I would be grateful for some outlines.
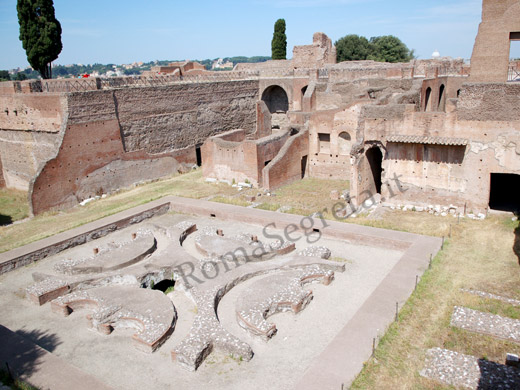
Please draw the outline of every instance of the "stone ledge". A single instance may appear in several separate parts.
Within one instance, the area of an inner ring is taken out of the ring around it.
[[[170,202],[161,199],[156,201],[121,212],[116,214],[55,235],[15,249],[0,254],[0,275],[18,268],[32,263],[41,259],[58,253],[64,250],[104,236],[111,232],[125,228],[131,225],[152,217],[166,213],[170,210]]]

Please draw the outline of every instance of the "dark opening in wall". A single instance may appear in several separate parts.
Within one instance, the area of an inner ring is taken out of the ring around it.
[[[431,111],[431,96],[432,90],[429,86],[426,90],[425,94],[424,111]]]
[[[438,111],[445,111],[445,87],[443,83],[440,87],[439,92]]]
[[[197,166],[202,166],[202,160],[201,149],[201,145],[197,145],[196,148],[196,154]]]
[[[270,160],[264,162],[264,166],[266,166],[272,161]]]
[[[166,279],[159,282],[152,287],[152,289],[157,290],[161,290],[159,291],[165,292],[169,289],[171,290],[174,286],[175,285],[175,281],[173,280]]]
[[[301,178],[303,179],[305,177],[307,165],[308,156],[306,155],[302,157],[301,164]]]
[[[491,209],[498,210],[516,212],[520,211],[520,195],[518,191],[520,187],[520,175],[499,173],[491,173],[491,176],[489,206]]]
[[[382,162],[383,158],[381,150],[377,147],[372,147],[366,152],[366,156],[368,160],[372,173],[376,191],[379,194],[381,194],[381,188],[382,184],[381,180],[382,172]]]

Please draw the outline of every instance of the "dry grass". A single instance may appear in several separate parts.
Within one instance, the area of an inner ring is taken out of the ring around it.
[[[493,216],[484,221],[465,220],[452,228],[452,237],[447,243],[444,250],[435,259],[431,270],[425,273],[417,289],[400,313],[399,323],[391,325],[376,350],[375,357],[369,361],[353,385],[352,389],[390,388],[395,389],[430,389],[449,388],[419,376],[419,372],[423,367],[425,352],[428,348],[441,347],[503,363],[507,352],[520,353],[520,345],[450,327],[450,320],[454,305],[470,306],[480,310],[515,316],[518,310],[500,302],[473,297],[460,291],[461,288],[471,288],[513,298],[520,299],[520,269],[512,250],[515,230],[507,217]],[[425,214],[411,213],[407,219],[400,213],[390,213],[383,224],[393,225],[395,216],[400,216],[404,231],[415,218],[419,232],[427,231],[437,236],[445,234],[446,228],[442,223],[446,218],[434,217],[439,223],[424,224],[420,220]]]
[[[6,251],[87,223],[151,201],[167,195],[173,195],[194,198],[202,198],[219,194],[225,195],[237,193],[235,189],[223,184],[213,184],[205,183],[200,170],[190,173],[150,183],[117,193],[104,199],[93,201],[84,206],[78,206],[66,211],[58,212],[47,212],[22,223],[5,226],[0,226],[0,252]]]
[[[250,205],[251,203],[240,197],[231,197],[221,196],[217,196],[212,198],[211,197],[211,201],[215,202],[228,204],[245,207]]]

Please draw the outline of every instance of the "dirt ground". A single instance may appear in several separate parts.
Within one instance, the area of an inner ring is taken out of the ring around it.
[[[268,343],[253,337],[238,326],[235,317],[235,303],[238,297],[262,276],[248,280],[231,290],[222,300],[218,309],[219,320],[227,330],[252,346],[255,354],[250,362],[241,361],[219,351],[213,352],[196,372],[188,372],[171,360],[170,352],[188,333],[197,310],[193,302],[181,291],[176,290],[170,295],[178,314],[178,321],[174,333],[162,347],[153,354],[146,354],[135,349],[131,341],[132,330],[117,330],[107,337],[87,329],[85,316],[89,311],[80,310],[65,318],[52,313],[48,304],[38,307],[24,298],[24,290],[32,283],[32,272],[48,272],[57,261],[65,256],[80,256],[83,250],[92,253],[92,242],[0,277],[0,322],[11,329],[25,335],[44,348],[116,389],[236,389],[253,388],[286,389],[294,386],[305,370],[335,337],[400,259],[402,252],[363,246],[323,238],[316,244],[328,247],[332,252],[332,258],[343,258],[347,260],[345,273],[337,273],[334,282],[328,286],[315,284],[305,287],[314,291],[314,299],[306,309],[297,315],[290,313],[278,314],[268,319],[277,325],[278,332]],[[174,219],[195,221],[198,227],[217,226],[229,235],[247,232],[257,235],[262,241],[262,228],[257,226],[220,221],[207,218],[177,215]],[[193,235],[187,238],[183,246],[192,256],[202,257],[195,249]],[[105,239],[115,240],[130,232],[122,230]],[[296,243],[297,251],[308,245],[303,239]]]

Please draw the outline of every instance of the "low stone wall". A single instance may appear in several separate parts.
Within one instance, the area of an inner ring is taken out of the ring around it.
[[[302,132],[290,138],[280,150],[277,155],[262,171],[263,183],[262,187],[270,190],[303,178],[303,172],[306,168],[305,164],[304,157],[308,155],[309,147],[309,134],[307,130]]]
[[[0,275],[13,270],[17,268],[25,266],[49,256],[59,253],[67,249],[104,236],[114,231],[125,228],[129,226],[158,215],[162,215],[170,210],[170,203],[167,201],[155,201],[155,205],[151,204],[132,209],[132,210],[120,213],[115,216],[105,218],[40,241],[8,252],[0,253]]]

